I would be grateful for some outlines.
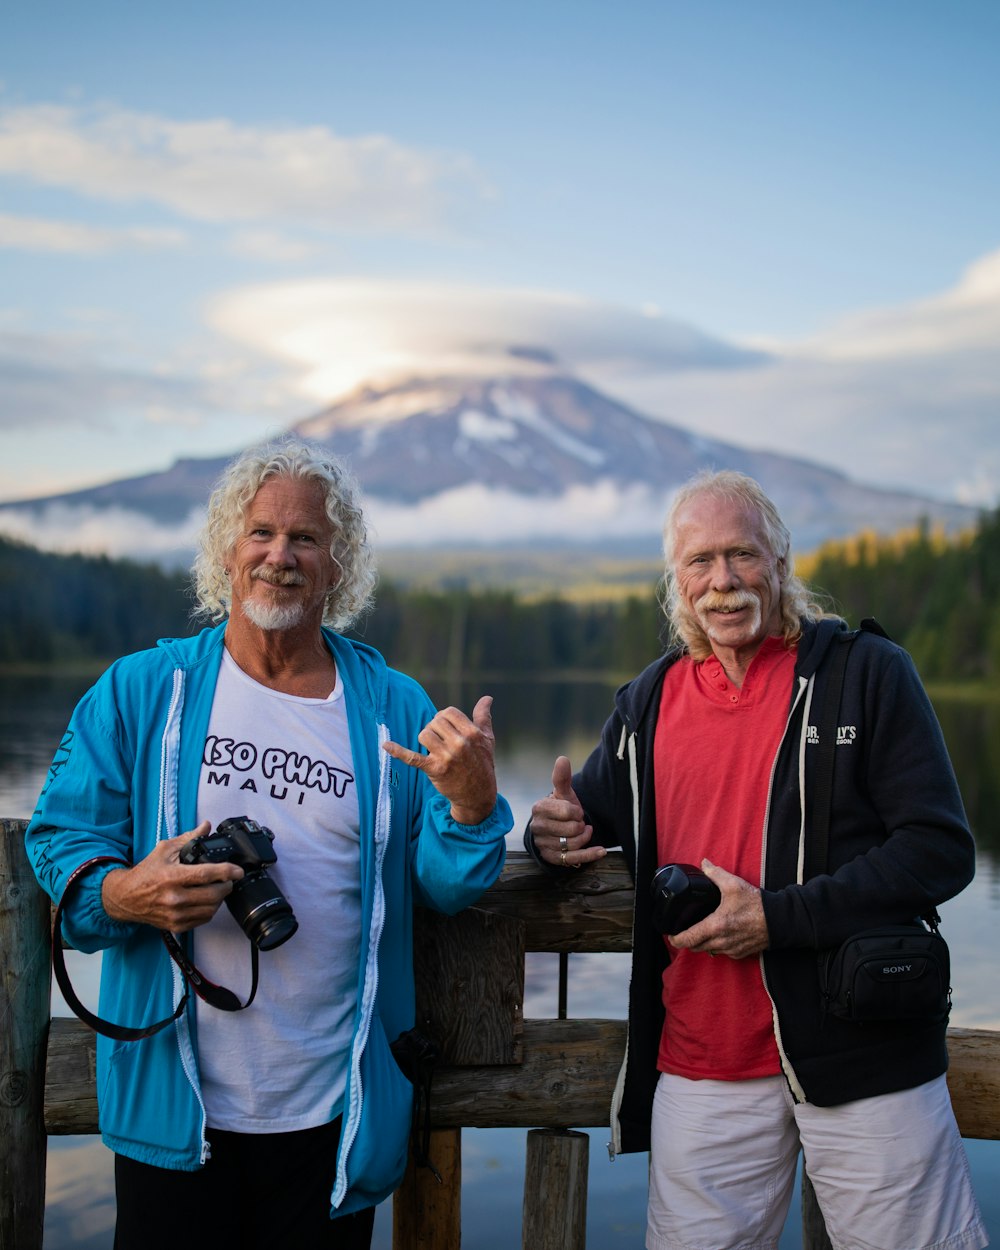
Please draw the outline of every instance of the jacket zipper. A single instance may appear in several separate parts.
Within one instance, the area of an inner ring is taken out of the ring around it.
[[[634,856],[634,861],[638,866],[639,819],[640,815],[636,741],[636,732],[629,734],[623,720],[622,732],[616,757],[621,761],[628,755],[630,785],[632,793]],[[611,1139],[606,1145],[612,1163],[621,1151],[621,1136],[620,1113],[628,1065],[629,1045],[629,1033],[627,1028],[624,1055],[613,1093],[610,1110],[610,1123]],[[634,948],[636,911],[633,906],[632,941]]]
[[[799,748],[800,827],[797,878],[800,883],[803,869],[805,805],[804,768],[804,755],[814,678],[800,678],[798,691],[787,718],[785,729],[771,765],[764,819],[760,874],[762,887],[765,881],[768,835],[774,776],[779,756],[793,715],[805,691],[806,701],[803,713]],[[783,1045],[777,1009],[769,987],[765,967],[764,952],[760,952],[758,959],[763,986],[771,1004],[773,1031],[783,1072],[795,1100],[800,1103],[806,1102],[807,1098]]]
[[[365,968],[361,1020],[352,1045],[347,1102],[348,1118],[344,1126],[338,1162],[336,1181],[331,1201],[336,1208],[344,1201],[348,1187],[347,1166],[349,1155],[359,1130],[364,1101],[364,1094],[360,1066],[367,1044],[378,988],[378,951],[384,924],[385,900],[382,876],[383,861],[390,834],[390,798],[389,794],[390,758],[381,745],[389,739],[388,727],[381,722],[378,726],[378,753],[380,760],[380,776],[375,818],[375,854],[372,919],[369,931],[369,945]]]
[[[156,842],[179,833],[177,778],[179,765],[180,719],[184,704],[185,676],[183,668],[175,668],[173,675],[173,691],[161,745],[161,764],[160,793]],[[200,1112],[199,1139],[199,1163],[204,1166],[210,1156],[210,1144],[206,1137],[207,1115],[199,1082],[187,1011],[175,1022],[175,1032],[182,1069],[196,1099]],[[182,974],[177,966],[172,963],[173,1002],[175,1009],[185,991]],[[188,1011],[195,1010],[193,1001],[189,1004]]]

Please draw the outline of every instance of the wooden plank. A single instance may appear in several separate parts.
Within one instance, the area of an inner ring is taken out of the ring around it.
[[[517,1064],[521,1061],[524,983],[524,924],[512,917],[472,908],[450,917],[425,909],[414,911],[414,966],[416,982],[416,1016],[418,1029],[439,1045],[443,1063],[451,1065]]]
[[[528,1020],[524,1024],[523,1062],[519,1066],[446,1068],[435,1073],[431,1101],[432,1122],[435,1126],[580,1128],[608,1124],[612,1091],[624,1053],[626,1026],[625,1021],[586,1020]]]
[[[545,874],[527,852],[508,852],[506,864],[500,879],[476,904],[477,908],[501,913],[521,919],[525,925],[525,950],[532,952],[551,952],[562,951],[617,952],[631,950],[633,885],[620,852],[613,852],[597,864],[558,878]]]
[[[434,1128],[479,1127],[585,1127],[607,1123],[611,1094],[623,1053],[626,1026],[623,1021],[579,1020],[528,1021],[524,1023],[524,1062],[505,1066],[440,1067],[434,1073],[431,1102],[432,1121]],[[94,1076],[95,1034],[79,1020],[58,1018],[52,1021],[45,1123],[50,1134],[89,1133],[98,1131]]]
[[[51,1135],[93,1134],[98,1131],[98,1110],[96,1094],[96,1035],[91,1029],[76,1018],[54,1017],[50,1022],[45,1083],[45,1129]]]
[[[970,1138],[1000,1140],[1000,1032],[980,1029],[950,1028],[948,1032],[949,1069],[948,1084],[955,1113],[962,1135]]]
[[[393,1196],[393,1250],[461,1250],[461,1128],[432,1130],[428,1156],[441,1177],[440,1182],[429,1169],[416,1167],[411,1153],[403,1183]]]
[[[431,1104],[435,1127],[593,1127],[608,1124],[610,1100],[624,1050],[626,1025],[623,1021],[589,1020],[528,1020],[524,1021],[522,1063],[508,1066],[439,1067],[434,1076]],[[51,1024],[45,1112],[46,1129],[53,1134],[97,1132],[97,1119],[94,1083],[94,1033],[77,1019],[56,1019]],[[956,1028],[948,1031],[951,1065],[948,1084],[963,1137],[1000,1140],[1000,1031]]]

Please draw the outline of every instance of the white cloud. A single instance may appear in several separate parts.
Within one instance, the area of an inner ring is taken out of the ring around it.
[[[737,374],[700,371],[683,374],[650,374],[637,370],[616,380],[617,393],[652,415],[675,421],[716,437],[811,458],[844,471],[857,480],[904,490],[915,489],[975,506],[994,507],[1000,500],[1000,254],[998,250],[972,263],[952,288],[904,306],[861,312],[804,341],[766,344],[772,358],[767,366]],[[603,380],[598,370],[590,375],[598,384]]]
[[[59,503],[47,505],[39,516],[32,511],[11,508],[0,513],[0,532],[45,550],[69,553],[107,554],[113,557],[133,557],[145,561],[159,561],[166,564],[187,565],[204,517],[203,508],[194,509],[181,524],[164,525],[124,508],[96,509],[92,507]]]
[[[130,249],[151,250],[174,249],[184,246],[187,240],[185,233],[177,229],[136,227],[115,229],[108,229],[83,225],[71,222],[0,214],[0,248],[25,251],[94,254]]]
[[[768,344],[769,354],[756,359],[648,308],[628,309],[558,292],[483,289],[460,285],[356,279],[272,284],[229,291],[209,304],[210,324],[245,347],[291,367],[303,398],[323,404],[360,382],[397,376],[530,369],[548,351],[560,366],[653,416],[735,444],[765,448],[826,463],[861,481],[991,507],[1000,495],[1000,252],[972,264],[952,289],[897,308],[862,313],[805,342]],[[510,347],[527,349],[518,361]]]
[[[303,416],[303,401],[271,363],[211,340],[150,357],[114,319],[109,325],[104,309],[65,310],[67,318],[80,326],[71,332],[42,333],[0,329],[0,430],[8,439],[17,432],[22,442],[33,431],[49,428],[76,434],[80,480],[92,480],[100,471],[91,461],[98,454],[88,441],[97,430],[109,434],[118,429],[131,440],[129,460],[134,465],[141,449],[133,444],[143,423],[176,429],[176,455],[199,454],[191,433],[221,422],[231,428],[224,445],[238,444],[240,430],[281,429]],[[0,464],[0,492],[12,490],[14,466]],[[160,454],[170,454],[160,441]]]
[[[409,374],[487,372],[535,368],[547,352],[563,369],[598,366],[611,376],[622,370],[661,370],[729,366],[746,359],[745,354],[678,321],[561,292],[480,288],[457,284],[361,279],[318,279],[243,287],[225,293],[208,303],[207,316],[214,329],[245,346],[299,369],[301,393],[311,401],[326,402],[363,381]]]
[[[126,368],[107,362],[109,344],[88,334],[56,334],[0,333],[0,428],[10,430],[51,426],[107,426],[118,411],[139,411],[147,405],[189,408],[204,401],[195,378],[152,368]]]
[[[954,287],[940,294],[905,305],[861,312],[839,322],[817,336],[788,348],[794,354],[830,359],[854,360],[899,359],[983,348],[995,352],[1000,348],[1000,254],[999,250],[981,258],[968,267]]]
[[[275,231],[263,230],[244,230],[236,233],[230,241],[229,249],[233,254],[269,263],[284,263],[306,259],[317,250],[311,245]]]
[[[155,203],[189,218],[216,223],[275,219],[364,232],[420,232],[445,225],[455,207],[492,194],[483,177],[466,155],[413,148],[378,133],[346,138],[321,125],[291,128],[240,126],[224,118],[183,121],[106,106],[84,108],[40,105],[0,110],[0,171],[44,185],[70,189],[101,201]]]
[[[1000,495],[1000,352],[996,351],[1000,285],[1000,261],[996,253],[972,265],[951,290],[894,309],[861,315],[805,342],[770,344],[770,356],[756,359],[652,310],[612,306],[572,293],[355,278],[262,284],[226,291],[207,303],[205,319],[224,341],[205,338],[190,359],[169,361],[163,372],[91,337],[0,333],[0,421],[8,428],[113,426],[111,414],[144,414],[163,435],[157,446],[164,456],[170,431],[178,455],[203,454],[208,423],[216,420],[215,446],[232,447],[298,420],[360,383],[397,376],[563,369],[653,416],[722,440],[811,459],[842,470],[856,480],[991,507]]]
[[[781,358],[770,366],[738,374],[698,373],[618,379],[617,394],[650,415],[675,422],[719,439],[805,458],[839,469],[857,481],[990,508],[1000,502],[1000,353],[958,351],[931,356],[863,360]]]
[[[409,548],[452,543],[459,534],[463,545],[496,544],[498,517],[502,517],[505,540],[512,543],[528,541],[542,532],[571,541],[602,541],[648,534],[650,559],[659,555],[659,519],[666,509],[668,487],[660,494],[642,486],[623,490],[608,481],[593,486],[576,487],[552,499],[531,498],[474,484],[447,491],[413,508],[377,498],[366,499],[365,510],[376,548]],[[40,514],[14,506],[0,512],[0,532],[47,550],[130,556],[187,567],[203,518],[203,508],[193,509],[184,523],[165,525],[121,507],[103,510],[77,504],[57,503],[46,505]]]
[[[475,484],[446,491],[417,506],[401,506],[376,497],[367,499],[366,510],[377,547],[421,547],[455,542],[457,534],[464,545],[497,543],[497,518],[502,518],[503,539],[511,544],[529,540],[541,533],[570,541],[604,541],[648,533],[651,559],[659,552],[659,521],[664,513],[671,487],[666,484],[661,494],[641,485],[623,490],[611,482],[603,481],[593,485],[573,487],[563,494],[549,497],[528,497]]]

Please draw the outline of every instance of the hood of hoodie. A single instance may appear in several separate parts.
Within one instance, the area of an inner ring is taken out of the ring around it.
[[[802,632],[798,645],[796,676],[808,680],[813,676],[821,664],[835,638],[849,631],[846,622],[838,617],[826,617],[816,622],[802,621]]]
[[[323,626],[322,636],[336,663],[342,680],[362,706],[381,723],[386,720],[388,668],[382,655],[369,645],[346,638]],[[203,664],[215,663],[224,640],[227,621],[205,629],[196,635],[184,638],[162,638],[155,645],[166,652],[175,668],[188,672]]]

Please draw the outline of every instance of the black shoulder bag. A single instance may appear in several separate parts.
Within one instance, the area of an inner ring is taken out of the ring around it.
[[[911,922],[880,927],[858,933],[837,948],[819,953],[820,986],[825,1010],[835,1016],[858,1022],[947,1019],[951,1003],[949,947],[938,931],[940,919],[935,909]],[[811,813],[812,821],[806,846],[805,880],[827,871],[832,779],[842,690],[847,659],[857,632],[835,642],[824,703],[818,725],[819,739]],[[860,629],[886,636],[875,620],[865,619]]]

